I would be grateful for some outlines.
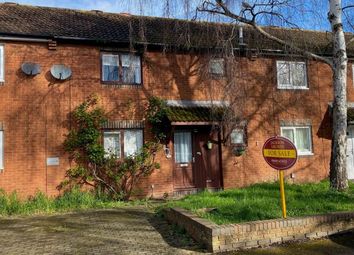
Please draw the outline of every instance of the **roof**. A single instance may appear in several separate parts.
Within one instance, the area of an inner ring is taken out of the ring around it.
[[[95,42],[136,44],[184,47],[211,48],[225,46],[225,40],[230,40],[230,34],[234,35],[232,42],[234,47],[238,47],[238,31],[235,26],[227,24],[162,18],[100,12],[96,11],[85,11],[57,8],[41,7],[4,3],[0,7],[0,35],[23,36],[57,39],[85,40]],[[298,46],[314,51],[319,54],[332,54],[331,33],[305,30],[284,29],[272,27],[264,27],[267,31],[291,42]],[[260,49],[287,50],[280,45],[264,37],[249,26],[244,26],[244,41],[250,49]],[[348,56],[354,56],[354,42],[348,49]],[[348,37],[353,35],[347,33]]]
[[[180,122],[188,122],[211,123],[219,121],[221,121],[224,113],[224,108],[222,107],[199,107],[201,106],[193,107],[184,107],[168,106],[166,110],[167,117],[169,121],[173,123]]]

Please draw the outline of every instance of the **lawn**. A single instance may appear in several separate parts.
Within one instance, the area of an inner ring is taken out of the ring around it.
[[[57,197],[49,197],[39,191],[36,195],[24,200],[19,198],[16,192],[8,194],[0,190],[0,216],[24,215],[43,214],[47,214],[67,212],[77,211],[89,209],[116,208],[129,205],[140,205],[145,203],[148,201],[140,200],[132,201],[130,202],[114,201],[103,195],[98,195],[90,191],[82,191],[78,189],[74,189],[64,193]]]
[[[177,201],[170,201],[164,206],[171,207],[178,207],[187,209],[204,218],[207,218],[218,224],[233,223],[270,219],[281,218],[281,211],[279,187],[279,183],[261,183],[245,188],[228,190],[214,193],[208,192],[204,192],[189,196]],[[287,211],[288,217],[304,216],[339,211],[354,211],[354,183],[350,183],[350,189],[346,192],[342,193],[329,190],[329,181],[324,181],[316,184],[286,184],[285,188],[287,204]],[[202,208],[216,208],[212,212],[207,212]]]

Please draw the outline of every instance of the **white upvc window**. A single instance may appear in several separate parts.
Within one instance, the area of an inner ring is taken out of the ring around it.
[[[123,147],[124,155],[125,157],[132,156],[133,156],[139,152],[143,146],[143,130],[139,129],[134,129],[130,130],[124,130],[124,149]]]
[[[292,141],[295,145],[297,149],[298,155],[311,155],[313,154],[312,149],[312,143],[311,126],[283,126],[285,127],[281,127],[281,136],[285,137]]]
[[[214,58],[209,61],[209,68],[208,66],[209,72],[210,74],[215,75],[223,76],[225,72],[225,66],[224,59],[222,58]]]
[[[105,152],[107,157],[111,156],[115,156],[117,158],[121,158],[121,136],[120,131],[105,131],[103,134],[103,144]]]
[[[0,130],[0,170],[3,170],[4,168],[4,139],[3,130]]]
[[[110,156],[115,156],[116,158],[120,158],[124,157],[133,156],[139,152],[143,146],[143,129],[125,129],[125,130],[103,131],[103,144],[105,152],[107,157]]]
[[[0,43],[0,82],[4,82],[4,69],[5,71],[4,64],[4,45],[1,45]]]
[[[141,84],[141,60],[139,55],[137,55],[126,53],[102,53],[102,82],[108,82],[122,84],[134,84],[138,85]]]
[[[305,62],[289,61],[277,61],[277,85],[278,89],[308,89],[306,64]]]

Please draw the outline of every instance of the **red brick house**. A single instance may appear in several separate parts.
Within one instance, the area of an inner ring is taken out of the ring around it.
[[[63,179],[70,163],[61,146],[70,127],[68,114],[90,94],[99,94],[102,106],[109,114],[109,121],[102,127],[104,148],[120,157],[135,153],[151,136],[150,127],[143,117],[148,97],[157,96],[167,101],[169,106],[168,123],[171,127],[171,138],[158,155],[161,168],[142,181],[139,187],[140,194],[156,197],[194,191],[206,188],[214,189],[239,187],[258,182],[277,180],[277,172],[269,167],[262,158],[261,149],[267,138],[274,135],[282,135],[292,139],[298,148],[299,156],[297,164],[286,173],[289,181],[300,182],[318,181],[327,177],[329,171],[331,128],[330,104],[332,100],[332,84],[330,67],[323,63],[304,59],[267,40],[245,26],[242,41],[237,28],[221,24],[196,22],[86,11],[27,6],[5,3],[0,6],[0,188],[8,192],[16,190],[23,196],[31,195],[39,190],[51,195],[58,194],[57,186]],[[302,44],[319,54],[326,55],[331,53],[330,34],[323,32],[287,30],[275,28],[267,28],[279,36],[288,37],[297,45]],[[216,106],[235,110],[240,119],[229,136],[225,136],[219,120],[212,111]],[[354,128],[349,121],[348,138],[348,169],[350,178],[354,178]],[[350,61],[348,71],[348,95],[349,107],[354,101],[353,66]],[[65,75],[55,78],[55,68],[63,69],[63,65],[71,70],[71,78],[61,80]],[[351,61],[354,56],[354,45],[348,47],[348,55]],[[232,58],[223,45],[231,44]],[[237,35],[230,38],[231,30]],[[246,148],[244,154],[240,148]]]

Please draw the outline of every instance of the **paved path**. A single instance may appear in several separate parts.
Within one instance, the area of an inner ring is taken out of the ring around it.
[[[154,217],[152,213],[145,208],[140,207],[132,208],[124,207],[124,208],[108,210],[98,210],[67,214],[48,216],[36,216],[16,218],[0,218],[0,254],[95,254],[196,254],[199,248],[195,243],[181,234],[173,230],[164,220]]]
[[[46,216],[38,216],[11,218],[0,218],[0,254],[10,255],[15,254],[61,254],[123,254],[156,254],[160,255],[167,254],[200,254],[201,250],[193,241],[169,225],[162,219],[155,216],[146,207],[124,207],[119,209],[103,210],[93,210],[75,213]],[[352,234],[304,243],[286,245],[264,249],[259,249],[242,252],[231,252],[227,254],[246,255],[270,255],[275,254],[280,255],[284,254],[301,255],[324,255],[341,254],[349,255],[354,254],[354,231]]]

